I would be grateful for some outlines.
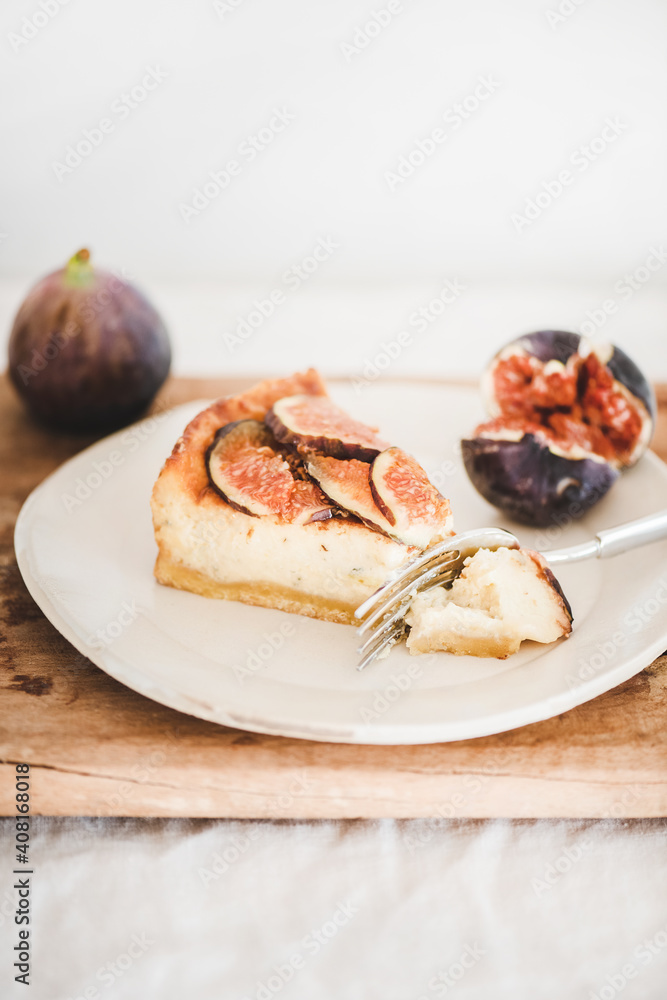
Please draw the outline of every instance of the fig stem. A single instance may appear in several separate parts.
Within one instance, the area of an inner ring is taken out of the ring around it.
[[[88,249],[83,248],[70,258],[65,269],[65,279],[67,284],[71,286],[83,286],[87,284],[92,280],[94,272],[90,260],[90,253]]]

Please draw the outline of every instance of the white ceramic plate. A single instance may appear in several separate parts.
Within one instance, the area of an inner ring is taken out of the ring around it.
[[[387,659],[358,673],[354,628],[231,602],[212,600],[157,585],[151,575],[156,552],[148,503],[153,481],[187,421],[206,404],[193,402],[103,440],[64,464],[32,493],[18,517],[15,540],[18,563],[30,593],[52,623],[79,650],[110,675],[140,693],[175,709],[229,726],[259,732],[346,743],[409,744],[459,740],[503,731],[557,715],[610,689],[644,668],[667,647],[667,541],[603,563],[590,562],[564,568],[558,576],[574,610],[575,624],[571,638],[548,646],[525,642],[520,652],[504,661],[437,654],[411,658],[403,646],[395,648]],[[476,391],[383,381],[356,395],[349,383],[333,384],[332,395],[357,418],[380,425],[385,436],[417,455],[452,504],[458,531],[493,523],[515,530],[526,545],[542,549],[577,543],[605,527],[667,507],[667,466],[650,453],[582,520],[546,531],[514,527],[475,493],[461,465],[456,443],[482,418]]]

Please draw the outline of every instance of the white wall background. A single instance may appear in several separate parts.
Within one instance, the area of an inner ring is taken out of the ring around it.
[[[0,330],[6,335],[13,313],[31,282],[86,244],[101,265],[125,269],[150,293],[168,321],[175,341],[177,370],[189,373],[279,371],[313,362],[331,372],[359,373],[404,328],[415,334],[391,366],[390,373],[474,375],[490,352],[513,334],[541,326],[575,328],[597,319],[598,335],[621,343],[657,378],[667,378],[665,319],[667,312],[667,229],[665,108],[667,104],[667,5],[661,0],[485,0],[392,0],[392,21],[356,53],[350,49],[375,11],[387,11],[388,0],[369,2],[115,0],[42,0],[4,4],[0,16],[3,150],[0,219]],[[275,288],[286,298],[246,342],[232,351],[223,337]],[[438,126],[446,138],[404,182],[390,185],[386,175]],[[466,286],[464,292],[421,332],[409,316],[435,296],[448,278]],[[187,223],[182,208],[232,158],[240,172]],[[328,236],[339,246],[297,290],[282,276]],[[53,167],[106,117],[113,129],[68,173]],[[269,126],[275,107],[294,117],[252,160],[239,147]],[[167,75],[136,107],[120,110],[124,95],[140,84],[150,66]],[[492,81],[492,93],[461,122],[454,109],[474,93],[480,77]],[[541,192],[542,209],[518,231],[513,219]],[[557,197],[554,182],[564,169],[572,179]],[[637,270],[636,291],[622,277]],[[601,139],[608,119],[619,123]],[[641,270],[648,258],[656,271]]]

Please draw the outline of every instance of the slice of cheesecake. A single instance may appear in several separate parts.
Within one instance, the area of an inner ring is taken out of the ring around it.
[[[453,534],[449,502],[441,496],[414,458],[380,437],[377,430],[352,419],[333,403],[319,374],[311,370],[282,380],[265,381],[238,396],[220,399],[191,420],[162,470],[153,490],[152,509],[158,555],[154,573],[160,583],[210,597],[230,599],[341,623],[352,623],[354,610],[384,582],[389,573],[429,546]]]

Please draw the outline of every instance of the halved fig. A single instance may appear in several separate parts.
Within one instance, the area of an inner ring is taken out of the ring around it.
[[[605,494],[618,476],[618,471],[634,465],[649,446],[654,426],[656,410],[654,394],[646,378],[626,354],[609,343],[592,345],[577,334],[560,331],[539,331],[514,340],[495,355],[482,378],[482,389],[492,420],[477,426],[473,438],[462,442],[465,465],[473,483],[486,499],[522,522],[545,525],[564,516],[579,516]]]
[[[336,459],[355,459],[369,463],[382,450],[387,447],[387,443],[380,438],[375,429],[351,418],[326,396],[296,395],[278,400],[264,420],[280,442],[292,445],[302,452],[318,452]]]
[[[371,465],[369,479],[371,492],[377,506],[392,526],[392,535],[407,544],[425,548],[434,540],[452,533],[452,517],[449,503],[430,482],[426,473],[413,457],[396,446],[384,450],[376,457]]]
[[[264,423],[248,419],[228,424],[219,429],[206,453],[206,464],[210,482],[216,492],[234,509],[255,517],[272,515],[287,523],[307,523],[332,517],[332,507],[317,486],[305,476],[300,476],[293,459],[288,463],[279,452],[279,445]]]
[[[481,381],[490,416],[521,420],[542,426],[549,435],[559,438],[567,445],[578,437],[586,441],[586,449],[620,467],[630,467],[640,458],[650,443],[656,414],[655,397],[650,384],[632,360],[620,349],[609,344],[591,344],[577,334],[560,331],[541,331],[522,337],[506,346],[494,357]]]
[[[306,457],[306,468],[308,473],[319,485],[326,496],[336,504],[357,516],[368,526],[377,529],[390,536],[395,537],[393,523],[385,518],[373,499],[369,479],[370,464],[356,459],[339,459],[314,453]]]

